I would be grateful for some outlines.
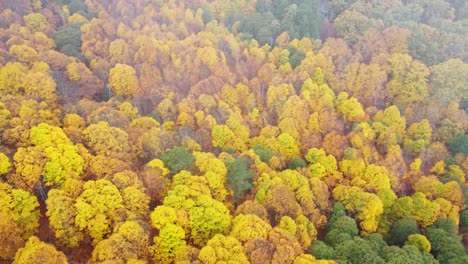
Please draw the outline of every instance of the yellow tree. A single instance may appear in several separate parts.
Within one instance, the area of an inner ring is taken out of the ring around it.
[[[53,189],[48,192],[48,199],[46,200],[47,210],[46,214],[49,220],[49,222],[54,232],[56,239],[68,247],[73,248],[78,247],[83,239],[84,235],[75,224],[75,219],[77,211],[74,205],[76,197],[63,190]],[[81,193],[80,189],[77,193]]]
[[[0,216],[2,220],[0,223],[0,259],[5,260],[10,260],[14,259],[15,254],[20,248],[24,247],[25,241],[22,237],[22,231],[20,227],[16,224],[10,215],[4,212],[0,212]]]
[[[9,185],[5,183],[0,182],[0,213],[4,213],[9,215],[14,222],[21,230],[21,236],[25,239],[32,235],[36,233],[39,226],[39,221],[40,213],[38,209],[39,205],[37,198],[30,193],[21,189],[14,189]]]
[[[67,258],[63,252],[57,250],[53,245],[40,241],[36,236],[31,236],[26,244],[24,248],[19,249],[16,254],[13,263],[17,264],[26,263],[37,264],[44,263],[48,263],[67,264],[68,262]]]
[[[417,192],[411,196],[407,196],[397,199],[393,205],[392,210],[392,216],[396,219],[400,219],[409,216],[413,217],[418,223],[423,228],[431,225],[437,220],[441,213],[441,207],[438,203],[429,201],[423,193]]]
[[[49,185],[55,184],[59,186],[63,184],[67,177],[74,176],[79,176],[83,175],[85,162],[78,152],[78,148],[71,142],[61,128],[48,125],[49,124],[42,123],[30,129],[30,139],[32,144],[42,148],[44,153],[48,160],[44,165],[43,178],[45,183]]]
[[[153,257],[153,260],[157,263],[173,263],[175,256],[180,252],[186,248],[185,233],[184,229],[177,225],[171,224],[173,223],[168,223],[161,227],[158,236],[154,237],[154,244],[149,249]]]
[[[231,232],[230,231],[230,236],[235,238],[242,243],[244,243],[251,239],[257,238],[261,238],[266,239],[269,232],[272,228],[269,223],[264,220],[253,214],[248,214],[246,215],[242,214],[238,214],[233,220],[233,224]]]
[[[362,229],[361,233],[366,234],[373,233],[378,229],[379,219],[383,212],[383,204],[379,197],[375,194],[365,192],[361,189],[357,187],[353,186],[352,187],[348,186],[340,185],[333,190],[333,194],[336,200],[342,202],[345,206],[347,210],[357,213],[357,217],[360,221],[360,225]]]
[[[407,130],[406,137],[404,141],[404,146],[417,155],[424,148],[429,145],[432,133],[432,129],[428,119],[424,119],[420,122],[411,124]]]
[[[135,69],[129,65],[123,64],[116,64],[116,66],[110,70],[109,75],[109,82],[115,94],[127,98],[131,97],[137,93],[139,89],[139,85],[138,80]]]
[[[3,175],[9,173],[11,170],[11,164],[8,157],[3,153],[0,152],[0,175]]]
[[[247,264],[249,262],[245,254],[245,250],[241,243],[234,237],[217,234],[213,238],[209,240],[207,244],[200,250],[199,257],[200,260],[207,264],[226,263],[230,262],[242,264]]]
[[[386,94],[388,102],[393,102],[393,104],[400,105],[404,107],[407,107],[424,101],[428,95],[428,89],[426,79],[431,71],[423,64],[417,61],[414,61],[410,56],[405,54],[395,53],[389,58],[391,76],[393,76],[386,86],[387,92]]]
[[[32,13],[30,14],[23,17],[23,18],[26,24],[26,27],[32,32],[42,32],[48,27],[48,23],[46,17],[39,13]]]
[[[27,63],[31,63],[37,60],[38,58],[38,54],[36,50],[26,45],[12,45],[10,48],[9,52],[13,55],[17,56],[20,61],[23,62]]]
[[[94,244],[101,241],[103,237],[111,232],[112,218],[114,212],[119,208],[123,208],[123,202],[122,197],[117,187],[107,180],[99,180],[95,181],[89,181],[84,184],[82,193],[76,200],[75,206],[76,210],[75,224],[79,227],[79,230],[88,232],[93,239]]]
[[[121,129],[114,127],[109,126],[108,122],[100,122],[97,124],[93,124],[89,126],[83,131],[85,142],[88,147],[93,154],[99,155],[103,155],[108,157],[119,158],[125,160],[128,156],[128,152],[130,151],[130,147],[128,143],[128,134]]]
[[[108,238],[101,241],[96,245],[92,253],[91,262],[96,263],[132,263],[130,262],[139,260],[143,261],[147,259],[149,242],[148,234],[140,224],[134,221],[127,221],[119,226]]]
[[[336,105],[337,111],[345,117],[347,121],[352,122],[354,122],[363,121],[365,113],[362,106],[358,101],[356,98],[352,97],[348,99],[348,94],[344,92],[343,92],[338,95]]]
[[[0,69],[0,92],[3,94],[15,94],[19,92],[20,88],[24,87],[24,83],[23,79],[27,72],[27,68],[23,64],[15,62],[15,63],[9,62]]]
[[[37,98],[37,100],[44,100],[47,102],[53,103],[57,100],[56,89],[56,84],[54,80],[47,74],[42,72],[38,72],[30,71],[24,78],[24,83],[25,81],[24,87],[25,95],[31,96],[33,98]]]

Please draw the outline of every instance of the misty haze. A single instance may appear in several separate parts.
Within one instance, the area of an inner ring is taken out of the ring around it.
[[[385,264],[468,264],[468,0],[39,0],[0,0],[0,264],[151,264]]]

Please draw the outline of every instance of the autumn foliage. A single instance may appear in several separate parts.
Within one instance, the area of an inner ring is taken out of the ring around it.
[[[0,262],[10,263],[428,263],[468,263],[466,251],[468,224],[468,115],[468,39],[466,29],[467,1],[262,0],[250,1],[45,0],[0,1]]]

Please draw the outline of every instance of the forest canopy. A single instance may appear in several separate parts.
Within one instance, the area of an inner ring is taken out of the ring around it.
[[[199,0],[193,1],[131,0],[0,0],[0,263],[305,263],[468,263],[468,48],[468,1],[459,0],[370,0]]]

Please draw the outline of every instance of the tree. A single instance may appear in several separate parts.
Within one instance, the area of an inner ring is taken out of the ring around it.
[[[421,251],[429,253],[431,249],[431,245],[429,241],[424,235],[416,234],[411,234],[413,235],[409,235],[407,240],[405,243],[405,245],[412,245],[419,249]]]
[[[337,200],[344,203],[347,210],[353,211],[357,211],[357,218],[361,220],[360,225],[362,229],[362,233],[371,233],[377,230],[379,217],[383,212],[383,204],[379,197],[375,194],[369,193],[363,191],[359,188],[354,186],[352,187],[342,185],[337,187],[333,190],[333,194]]]
[[[352,97],[348,99],[348,94],[344,92],[338,95],[336,105],[337,111],[345,117],[347,121],[351,122],[355,122],[362,121],[364,118],[365,113],[362,106],[356,98]]]
[[[300,154],[300,151],[298,145],[296,141],[293,137],[286,133],[281,133],[277,138],[279,145],[278,152],[286,159],[290,159]]]
[[[252,190],[253,186],[253,173],[249,170],[247,161],[242,159],[238,159],[232,162],[228,162],[226,165],[228,172],[226,176],[226,182],[229,187],[234,191],[234,198],[236,202],[243,198],[246,194]]]
[[[415,61],[408,55],[394,53],[389,60],[390,66],[390,71],[392,76],[391,80],[387,83],[386,90],[387,102],[393,102],[393,104],[399,105],[406,107],[425,101],[428,94],[428,89],[426,79],[431,71],[422,63]]]
[[[35,236],[31,236],[28,240],[24,248],[19,249],[16,253],[13,263],[17,264],[24,263],[30,263],[34,264],[45,263],[51,263],[64,264],[68,263],[67,258],[62,252],[57,250],[53,245],[45,243],[41,241]]]
[[[66,54],[67,56],[78,57],[81,61],[85,61],[85,58],[81,52],[82,41],[81,40],[82,31],[79,29],[83,26],[84,22],[80,22],[78,23],[72,23],[66,24],[61,27],[55,32],[51,36],[60,52]]]
[[[424,119],[420,122],[411,124],[407,130],[406,139],[405,137],[404,143],[405,147],[414,153],[419,153],[424,148],[429,145],[432,134],[432,129],[427,119]]]
[[[344,260],[350,263],[355,263],[355,264],[364,262],[367,263],[386,263],[375,251],[373,251],[369,243],[365,240],[359,237],[354,237],[353,239],[345,241],[345,242],[340,244],[335,247],[335,252],[337,252],[336,258],[339,260]]]
[[[245,264],[249,263],[244,248],[240,242],[236,239],[230,236],[225,236],[218,234],[209,240],[205,247],[201,248],[199,255],[199,259],[205,263],[210,264],[220,263],[227,262],[232,262],[236,263]]]
[[[49,124],[42,123],[30,129],[30,137],[31,143],[43,149],[44,154],[48,159],[43,168],[43,179],[47,186],[53,185],[61,186],[67,178],[73,176],[81,176],[84,171],[85,161],[78,152],[78,148],[71,142],[61,128],[48,125]]]
[[[79,246],[84,237],[84,235],[75,224],[75,219],[77,211],[74,205],[74,196],[69,194],[62,190],[54,189],[48,192],[48,199],[46,200],[47,210],[46,215],[57,239],[68,247],[74,248]]]
[[[275,248],[272,242],[269,241],[265,239],[257,238],[255,238],[250,240],[245,244],[245,248],[247,256],[249,257],[250,263],[259,264],[263,264],[272,263],[272,259]]]
[[[39,226],[40,213],[38,208],[39,204],[36,197],[30,193],[21,189],[14,189],[9,185],[5,183],[0,182],[0,212],[9,215],[14,222],[21,230],[21,236],[26,239],[36,233]]]
[[[43,32],[48,26],[47,19],[42,14],[38,13],[32,13],[30,14],[23,17],[23,18],[26,24],[26,27],[32,32]]]
[[[468,155],[468,136],[467,134],[463,134],[458,136],[453,139],[450,145],[451,150],[452,154],[461,153],[465,153],[463,154]]]
[[[121,262],[128,263],[132,260],[146,260],[148,253],[149,240],[148,235],[143,227],[135,221],[127,221],[118,227],[110,237],[99,242],[95,247],[92,254],[91,261],[95,263],[104,262],[102,263],[108,262],[119,263]]]
[[[458,59],[450,59],[440,64],[431,67],[430,90],[432,97],[436,100],[446,103],[463,99],[463,94],[468,93],[466,86],[462,84],[467,82],[468,66],[467,64]]]
[[[180,172],[182,170],[189,170],[193,163],[194,163],[195,159],[192,154],[188,152],[185,148],[179,147],[177,147],[166,153],[161,156],[161,159],[164,163],[171,171],[171,172],[176,173]]]
[[[118,189],[110,181],[101,179],[96,181],[88,181],[84,184],[82,193],[76,200],[75,206],[76,210],[75,224],[79,227],[79,230],[88,232],[93,239],[94,243],[101,241],[105,235],[111,233],[112,216],[116,209],[123,208],[123,202],[122,197]]]
[[[365,32],[371,25],[369,18],[359,12],[346,10],[339,15],[335,20],[336,28],[336,32],[338,36],[342,38],[351,45],[357,42],[359,36]]]
[[[56,91],[57,85],[52,77],[47,73],[37,71],[30,71],[24,78],[24,93],[29,96],[39,101],[44,100],[49,103],[55,103],[57,98]]]
[[[16,253],[20,248],[24,247],[25,241],[22,237],[22,231],[14,221],[10,215],[4,212],[0,212],[0,217],[2,217],[2,221],[0,223],[0,247],[1,245],[0,254],[0,259],[13,259]]]
[[[9,173],[11,170],[11,164],[8,157],[3,153],[0,152],[0,175],[3,175]]]
[[[259,238],[266,239],[268,234],[271,229],[270,224],[266,221],[253,214],[239,214],[233,219],[232,228],[231,233],[230,231],[230,236],[236,238],[239,242],[244,243],[252,239]]]
[[[410,216],[416,220],[420,226],[425,227],[429,226],[437,220],[441,213],[441,207],[438,203],[429,201],[423,193],[418,192],[413,195],[400,198],[396,200],[392,208],[392,216],[396,218],[401,218]]]
[[[124,131],[118,128],[109,126],[108,122],[98,122],[100,123],[89,125],[83,132],[85,142],[91,153],[98,155],[103,155],[107,157],[118,158],[125,160],[128,156],[128,152],[130,151],[130,147],[128,143],[128,134]]]
[[[275,249],[272,255],[272,259],[271,263],[286,263],[294,261],[294,259],[302,253],[302,250],[300,245],[296,239],[294,235],[290,234],[287,230],[276,227],[269,232],[268,239],[273,245]]]
[[[389,234],[389,244],[402,246],[407,240],[410,235],[419,234],[419,229],[416,221],[411,217],[407,217],[397,221],[393,224],[392,228]]]
[[[169,223],[160,228],[159,236],[154,238],[154,245],[150,247],[150,251],[153,257],[153,260],[158,263],[173,263],[174,257],[186,247],[185,234],[184,230],[179,226]]]
[[[10,53],[18,57],[19,61],[26,63],[32,63],[38,59],[38,54],[36,50],[26,45],[12,45],[9,50]]]
[[[189,215],[191,230],[191,237],[193,240],[195,245],[202,245],[205,243],[216,234],[221,234],[227,231],[231,224],[231,217],[228,210],[224,204],[204,195],[200,195],[195,201],[195,206],[189,210]]]
[[[139,88],[138,78],[137,78],[135,69],[129,65],[123,64],[116,64],[114,68],[109,71],[109,83],[111,86],[115,95],[125,96],[123,97],[129,98],[133,96],[138,92]]]
[[[4,94],[17,94],[24,85],[23,79],[27,73],[27,67],[20,63],[16,62],[9,62],[0,69],[0,91]]]

